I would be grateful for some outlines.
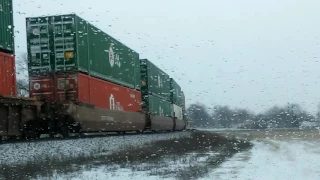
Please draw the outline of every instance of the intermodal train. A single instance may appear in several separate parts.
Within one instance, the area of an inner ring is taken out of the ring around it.
[[[52,137],[59,133],[66,138],[71,133],[112,132],[123,133],[127,132],[162,131],[179,131],[193,128],[192,121],[188,121],[185,111],[185,96],[181,88],[175,80],[147,59],[140,59],[139,54],[130,48],[78,16],[73,14],[26,18],[29,85],[29,97],[17,97],[15,66],[12,5],[12,0],[6,0],[0,4],[4,11],[0,11],[1,40],[0,45],[0,78],[4,81],[0,85],[0,139],[5,136],[10,138],[23,137],[30,139],[39,138],[41,134],[48,134]]]

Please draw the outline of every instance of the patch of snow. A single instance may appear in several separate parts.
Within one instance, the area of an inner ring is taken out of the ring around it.
[[[111,172],[104,168],[97,168],[89,171],[85,171],[76,173],[77,174],[61,175],[63,176],[55,174],[52,178],[52,179],[59,180],[63,180],[67,179],[72,180],[89,180],[87,179],[98,180],[116,179],[123,180],[131,179],[148,180],[157,180],[162,179],[169,180],[173,180],[176,178],[161,178],[158,176],[154,175],[150,175],[146,172],[140,172],[142,171],[134,172],[130,169],[124,169],[126,168],[116,170]],[[39,180],[42,179],[41,177]]]
[[[102,166],[98,168],[93,168],[74,173],[66,174],[61,174],[55,173],[51,179],[63,180],[61,179],[79,180],[94,179],[98,180],[107,179],[125,179],[154,180],[159,179],[172,180],[176,179],[176,176],[178,172],[188,169],[190,165],[195,166],[205,164],[209,157],[214,156],[220,154],[217,152],[210,152],[206,153],[189,153],[184,156],[171,157],[165,158],[163,160],[153,163],[143,163],[136,165],[127,165],[130,167],[122,167],[118,165],[106,166]],[[44,178],[45,177],[40,177],[39,180]]]
[[[221,164],[218,168],[213,170],[205,179],[219,179],[223,180],[236,179],[257,180],[255,179],[264,180],[282,180],[286,179],[295,180],[316,180],[320,179],[320,140],[299,140],[292,140],[282,141],[278,140],[254,141],[254,147],[250,151],[239,153],[225,162]]]

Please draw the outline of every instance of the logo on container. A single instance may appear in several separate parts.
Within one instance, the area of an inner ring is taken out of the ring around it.
[[[123,111],[123,107],[121,106],[120,102],[116,102],[115,98],[113,94],[111,94],[109,98],[110,110],[116,110]]]
[[[39,35],[40,34],[40,30],[38,28],[34,28],[36,29],[33,29],[32,33],[35,35]]]
[[[116,66],[121,67],[120,59],[119,55],[114,52],[113,48],[114,44],[112,42],[109,48],[110,49],[106,51],[109,52],[109,62],[112,68],[114,65],[118,65]]]
[[[35,83],[34,86],[34,88],[35,90],[39,90],[41,87],[39,83]]]

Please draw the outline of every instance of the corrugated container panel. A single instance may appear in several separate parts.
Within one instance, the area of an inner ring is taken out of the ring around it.
[[[81,73],[72,73],[68,74],[59,74],[54,76],[50,75],[51,79],[47,76],[33,77],[30,83],[30,92],[31,92],[30,96],[38,98],[41,96],[57,101],[63,101],[67,99],[74,100],[86,103],[94,104],[96,107],[122,111],[129,111],[134,112],[141,111],[141,95],[140,91],[128,88],[112,83]],[[50,83],[53,86],[49,86]],[[55,88],[51,87],[55,86]]]
[[[170,99],[170,79],[169,75],[153,64],[153,63],[146,59],[142,59],[140,60],[141,66],[141,91],[143,95],[151,94],[154,96],[164,99],[167,101],[171,100]]]
[[[90,102],[98,107],[105,108],[113,110],[127,111],[134,112],[141,111],[141,95],[140,91],[138,91],[128,88],[124,87],[108,82],[95,78],[90,78]]]
[[[43,74],[48,74],[54,72],[55,68],[55,63],[54,59],[56,55],[56,50],[50,46],[53,46],[53,38],[51,35],[53,30],[51,29],[50,24],[51,19],[43,17],[39,18],[33,18],[27,19],[27,39],[28,61],[28,65],[29,75],[32,76]]]
[[[170,102],[160,98],[156,97],[152,95],[146,95],[148,96],[144,96],[143,100],[142,107],[144,110],[149,112],[154,115],[163,116],[172,116],[172,110]]]
[[[0,51],[8,53],[13,53],[14,55],[14,30],[13,17],[13,13],[12,0],[1,0],[0,3]]]
[[[8,54],[0,52],[0,81],[1,79],[0,88],[0,95],[11,96],[16,96],[17,92],[16,86],[16,82],[15,63],[15,58],[12,54]]]
[[[182,107],[177,106],[179,105],[171,104],[172,112],[172,117],[175,117],[181,120],[183,119],[183,111]]]
[[[183,106],[182,93],[181,87],[179,85],[173,78],[170,78],[170,88],[171,92],[170,96],[170,100],[173,104],[177,104],[177,105],[182,107]]]
[[[140,76],[136,72],[140,69],[139,54],[134,51],[112,37],[76,15],[72,14],[70,15],[64,15],[43,17],[27,18],[27,36],[29,60],[29,73],[33,75],[36,74],[61,73],[77,71],[83,72],[102,79],[125,86],[138,89],[140,88]],[[54,53],[49,54],[50,51]]]
[[[89,32],[89,40],[90,50],[89,54],[90,64],[90,73],[94,76],[129,87],[135,88],[136,78],[136,64],[139,64],[139,55],[135,52],[124,45],[115,39],[95,27],[90,25]]]

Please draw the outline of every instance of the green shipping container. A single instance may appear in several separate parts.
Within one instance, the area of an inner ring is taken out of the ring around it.
[[[153,64],[153,63],[146,59],[142,59],[141,61],[140,59],[141,67],[141,91],[142,95],[146,95],[151,94],[159,98],[165,99],[166,101],[170,101],[170,79],[169,75]]]
[[[140,67],[139,54],[78,16],[73,14],[68,15],[64,15],[43,17],[27,18],[27,35],[29,62],[29,72],[31,75],[42,74],[59,73],[77,71],[83,72],[102,79],[125,86],[132,88],[140,89]]]
[[[173,78],[170,78],[170,88],[171,92],[170,97],[170,101],[174,104],[179,105],[177,106],[183,107],[183,100],[181,87],[179,86]]]
[[[8,53],[14,53],[14,30],[13,17],[13,13],[12,0],[0,0],[0,51],[2,51]]]
[[[170,102],[160,98],[151,95],[147,95],[143,97],[143,99],[142,108],[146,111],[147,111],[154,115],[163,116],[170,116],[172,115],[172,111],[171,104]]]

